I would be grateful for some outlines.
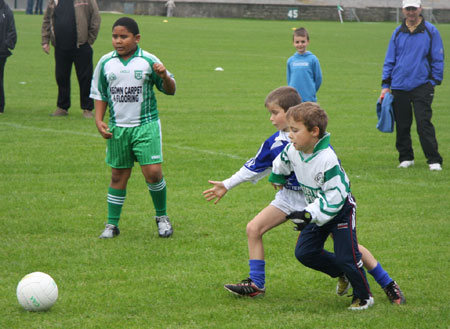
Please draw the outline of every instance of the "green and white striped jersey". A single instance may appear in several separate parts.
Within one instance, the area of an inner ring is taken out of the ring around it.
[[[109,122],[109,126],[132,127],[139,126],[148,122],[158,120],[158,114],[157,103],[153,88],[153,86],[165,94],[165,92],[162,87],[163,81],[152,69],[154,63],[161,63],[157,57],[137,47],[136,51],[130,59],[124,60],[114,51],[103,56],[99,61],[94,72],[92,82],[90,96],[92,99],[108,102],[110,115]],[[173,78],[172,73],[167,73]]]
[[[294,171],[297,179],[303,191],[308,204],[305,210],[311,213],[312,217],[311,222],[315,223],[320,226],[325,224],[336,216],[345,204],[347,197],[350,192],[350,182],[345,172],[341,166],[336,154],[329,144],[331,135],[327,133],[315,146],[313,153],[308,155],[300,151],[296,150],[292,143],[288,144],[273,162],[272,171],[269,181],[276,184],[284,184],[285,176]]]

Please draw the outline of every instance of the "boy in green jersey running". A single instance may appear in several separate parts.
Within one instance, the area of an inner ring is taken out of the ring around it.
[[[166,184],[162,171],[162,151],[161,128],[153,86],[163,93],[169,95],[175,95],[176,84],[172,74],[165,67],[157,57],[143,50],[139,46],[140,37],[138,25],[132,18],[122,17],[115,22],[112,29],[112,43],[115,50],[103,56],[98,63],[93,76],[90,97],[95,100],[96,124],[99,132],[107,141],[106,163],[112,167],[112,176],[107,195],[108,211],[108,223],[99,238],[112,238],[120,234],[118,225],[122,208],[126,195],[126,187],[135,161],[139,162],[149,190],[155,208],[159,237],[169,237],[174,233],[166,209]],[[109,107],[109,124],[103,122],[107,106]]]

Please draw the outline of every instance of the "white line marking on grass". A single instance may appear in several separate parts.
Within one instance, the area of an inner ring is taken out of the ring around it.
[[[248,159],[240,156],[224,153],[206,150],[202,150],[192,147],[187,146],[183,146],[171,144],[169,147],[174,147],[183,150],[191,151],[195,152],[199,152],[209,154],[211,155],[222,156],[234,159],[242,160],[246,160]]]
[[[98,134],[95,134],[83,132],[79,132],[70,130],[60,130],[48,128],[42,128],[30,126],[26,126],[14,123],[0,122],[0,125],[4,125],[12,127],[19,129],[26,129],[39,131],[43,132],[47,132],[63,134],[67,134],[83,136],[94,137],[102,137]]]
[[[26,126],[14,123],[0,122],[0,125],[12,127],[18,129],[25,129],[61,134],[65,134],[82,136],[91,137],[101,137],[100,134],[96,134],[84,132],[80,132],[71,130],[60,130],[48,128],[42,128],[30,126]],[[168,144],[170,145],[164,144],[171,147],[182,150],[194,152],[198,152],[217,156],[221,156],[234,159],[243,160],[247,160],[247,158],[231,154],[223,153],[214,151],[206,150],[199,149],[194,147],[184,146],[173,144]]]

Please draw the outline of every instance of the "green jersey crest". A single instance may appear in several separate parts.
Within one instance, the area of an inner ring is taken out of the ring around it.
[[[134,72],[134,76],[136,80],[141,80],[143,77],[143,71],[141,70],[135,70]]]

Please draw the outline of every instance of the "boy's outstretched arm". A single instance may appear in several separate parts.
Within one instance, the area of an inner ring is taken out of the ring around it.
[[[166,93],[170,95],[174,95],[176,90],[176,87],[175,80],[171,78],[167,71],[165,67],[162,63],[154,63],[153,66],[153,70],[160,76],[163,81],[163,85],[162,86],[165,92]]]
[[[99,132],[102,136],[102,137],[106,139],[110,139],[113,133],[109,132],[109,128],[108,126],[103,120],[106,110],[107,106],[107,102],[99,100],[95,100],[95,115],[96,125]]]
[[[228,191],[227,189],[221,181],[213,181],[209,180],[208,182],[213,185],[215,186],[205,191],[202,193],[208,202],[216,198],[218,199],[213,203],[217,204],[220,200]]]

